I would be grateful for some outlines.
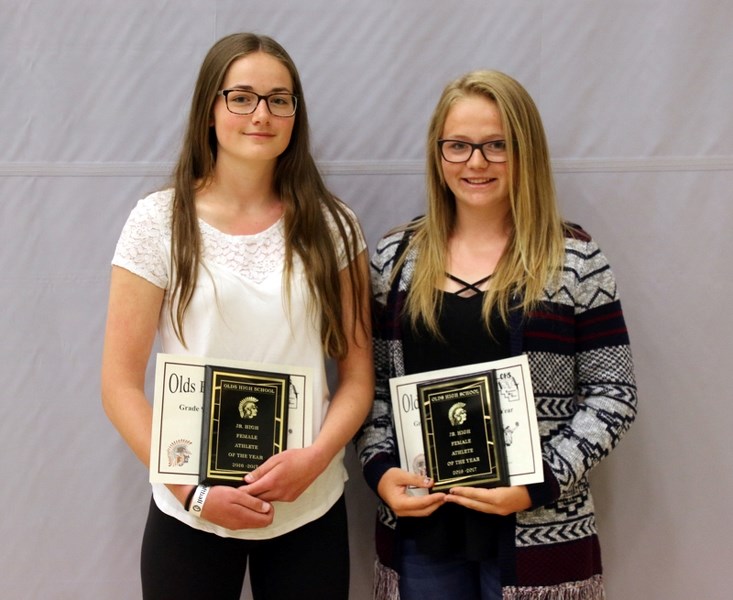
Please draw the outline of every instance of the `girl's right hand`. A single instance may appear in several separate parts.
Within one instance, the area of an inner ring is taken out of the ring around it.
[[[274,515],[274,508],[271,504],[251,495],[246,490],[248,486],[234,487],[225,485],[211,486],[201,513],[201,518],[231,530],[260,528],[268,526],[272,523]]]
[[[393,467],[384,473],[378,484],[378,494],[389,506],[398,517],[418,517],[430,515],[445,502],[446,493],[436,493],[417,496],[408,495],[407,491],[408,487],[429,489],[433,484],[432,480],[424,476],[409,472],[399,468]]]

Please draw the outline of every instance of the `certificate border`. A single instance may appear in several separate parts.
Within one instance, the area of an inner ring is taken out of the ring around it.
[[[520,472],[512,461],[508,451],[507,455],[508,463],[509,485],[523,485],[542,482],[544,478],[541,443],[528,358],[523,354],[493,361],[389,378],[392,417],[397,439],[397,449],[401,467],[408,471],[412,471],[411,465],[416,456],[424,452],[420,424],[413,425],[413,413],[402,408],[403,399],[417,400],[415,389],[416,382],[428,380],[432,378],[474,373],[492,369],[498,373],[517,369],[523,383],[520,392],[522,396],[522,425],[527,428],[528,441],[512,451],[516,455],[519,451],[523,458]],[[408,489],[408,495],[425,495],[427,491],[421,488]],[[503,411],[505,404],[504,398],[499,400]]]
[[[200,455],[192,463],[192,472],[171,471],[160,462],[164,461],[166,444],[172,439],[183,437],[193,440],[200,446],[200,436],[203,419],[203,389],[197,391],[196,401],[200,409],[195,425],[190,426],[179,432],[174,428],[167,427],[163,421],[163,404],[178,401],[166,391],[166,379],[169,375],[170,366],[189,367],[197,371],[197,380],[203,382],[205,364],[213,364],[230,367],[272,371],[287,373],[293,381],[297,382],[293,391],[300,391],[295,399],[290,398],[289,408],[290,412],[288,425],[291,429],[295,428],[287,444],[291,447],[304,447],[312,444],[313,436],[315,399],[313,390],[314,372],[311,367],[234,360],[197,355],[175,354],[159,352],[156,356],[154,380],[153,411],[151,434],[151,447],[149,467],[149,482],[154,483],[163,483],[196,485],[199,481],[199,471]]]

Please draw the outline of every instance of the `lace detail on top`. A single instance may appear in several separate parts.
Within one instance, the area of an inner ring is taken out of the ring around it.
[[[214,263],[257,283],[261,283],[271,274],[282,268],[285,256],[285,247],[283,231],[284,226],[282,218],[267,229],[259,233],[250,235],[231,235],[223,233],[199,218],[199,223],[203,245],[203,257],[206,262]]]
[[[168,289],[170,274],[170,246],[172,203],[172,190],[166,190],[154,193],[139,201],[131,213],[118,241],[113,262],[143,277],[163,289]],[[282,218],[264,231],[251,235],[230,235],[222,232],[200,219],[198,221],[202,239],[202,258],[205,263],[218,265],[255,283],[262,283],[270,274],[282,271],[285,255],[284,222]],[[348,264],[345,247],[336,233],[336,224],[331,216],[326,213],[328,227],[336,242],[336,250],[340,270]],[[358,252],[367,246],[359,229],[357,242]]]
[[[170,236],[170,194],[155,193],[138,202],[130,214],[118,240],[112,264],[120,266],[146,279],[162,289],[168,288],[169,274],[169,267],[167,258],[166,243]]]

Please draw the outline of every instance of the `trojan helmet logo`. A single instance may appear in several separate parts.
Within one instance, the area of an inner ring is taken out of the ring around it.
[[[257,416],[258,412],[258,407],[257,405],[258,399],[251,396],[249,396],[242,399],[239,404],[239,413],[241,418],[246,419],[253,419]]]
[[[188,463],[192,453],[189,448],[193,442],[185,439],[180,439],[171,443],[167,448],[168,464],[169,467],[181,467]]]
[[[463,424],[466,420],[467,416],[467,412],[465,408],[466,404],[462,402],[457,402],[451,406],[448,412],[448,417],[451,425],[456,426]]]

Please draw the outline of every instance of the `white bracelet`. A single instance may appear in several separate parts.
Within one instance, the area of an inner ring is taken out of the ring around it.
[[[188,512],[200,518],[210,487],[202,484],[199,484],[195,491]]]

